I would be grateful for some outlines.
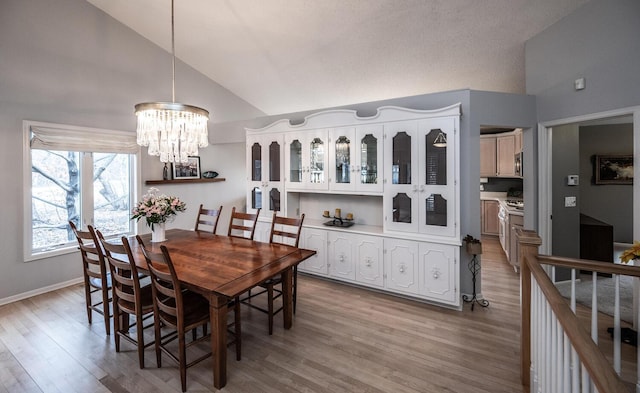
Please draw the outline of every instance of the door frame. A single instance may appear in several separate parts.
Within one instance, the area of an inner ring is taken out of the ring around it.
[[[621,116],[633,116],[633,152],[634,158],[640,158],[640,106],[635,106],[590,114],[538,123],[538,212],[538,233],[542,240],[539,253],[550,255],[552,250],[552,226],[551,222],[552,202],[552,164],[551,160],[552,132],[553,127],[602,119]],[[640,180],[636,180],[633,184],[634,205],[633,210],[633,239],[640,237],[640,204],[636,206],[635,201],[640,198]],[[634,165],[634,179],[640,179],[640,169],[640,165]]]

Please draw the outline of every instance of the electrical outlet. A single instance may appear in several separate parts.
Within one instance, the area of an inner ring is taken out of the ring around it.
[[[574,196],[568,196],[570,197],[565,197],[565,207],[576,207],[577,205],[577,198]]]

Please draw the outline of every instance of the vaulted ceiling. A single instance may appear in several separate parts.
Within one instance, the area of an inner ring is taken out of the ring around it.
[[[307,110],[464,88],[517,93],[525,93],[524,45],[527,40],[578,8],[589,0],[233,0],[175,0],[175,43],[177,57],[268,115]],[[86,0],[167,51],[171,52],[171,0]]]

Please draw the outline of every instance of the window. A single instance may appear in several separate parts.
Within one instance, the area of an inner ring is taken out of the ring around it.
[[[133,233],[135,223],[129,219],[132,205],[135,199],[138,149],[135,134],[130,132],[115,131],[24,121],[24,127],[26,152],[24,170],[25,185],[29,185],[25,193],[25,260],[31,260],[68,252],[75,249],[76,241],[67,221],[74,221],[80,228],[90,224],[102,231],[105,236]]]

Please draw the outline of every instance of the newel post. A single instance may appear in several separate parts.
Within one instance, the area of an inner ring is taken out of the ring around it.
[[[516,228],[516,234],[519,244],[520,277],[521,281],[520,292],[521,290],[521,343],[520,347],[521,355],[521,381],[523,386],[530,386],[531,343],[531,271],[529,265],[529,261],[538,256],[538,248],[542,243],[541,239],[535,231]]]

